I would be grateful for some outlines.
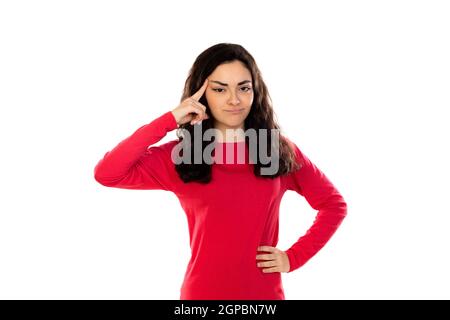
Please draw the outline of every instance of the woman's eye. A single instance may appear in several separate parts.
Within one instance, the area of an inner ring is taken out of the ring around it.
[[[216,88],[214,89],[213,90],[213,91],[217,92],[221,92],[220,93],[224,91],[226,89],[220,88]],[[247,92],[251,90],[251,87],[243,87],[240,89],[246,89],[242,91]],[[220,90],[222,91],[219,91]]]

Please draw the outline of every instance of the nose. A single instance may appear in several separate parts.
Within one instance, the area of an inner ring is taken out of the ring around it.
[[[232,105],[236,105],[240,103],[240,102],[236,93],[231,90],[230,89],[231,95],[229,98],[228,103]]]

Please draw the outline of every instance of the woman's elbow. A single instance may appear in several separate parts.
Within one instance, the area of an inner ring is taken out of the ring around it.
[[[339,212],[340,214],[341,220],[345,218],[346,217],[348,212],[347,207],[348,209],[347,203],[343,197],[341,195],[340,198],[338,202],[337,207],[339,208]]]
[[[106,175],[104,174],[103,173],[100,166],[98,165],[97,165],[94,170],[94,179],[100,184],[104,186],[109,187],[113,186],[111,179],[106,178]]]
[[[100,184],[104,186],[109,186],[107,182],[107,180],[97,173],[94,173],[94,177],[95,181],[96,181]]]

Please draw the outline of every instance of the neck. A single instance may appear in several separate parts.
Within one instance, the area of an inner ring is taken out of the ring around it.
[[[243,126],[233,127],[222,127],[218,126],[214,128],[220,132],[219,136],[217,137],[217,141],[220,142],[237,142],[244,141],[245,139],[244,126],[242,125]]]

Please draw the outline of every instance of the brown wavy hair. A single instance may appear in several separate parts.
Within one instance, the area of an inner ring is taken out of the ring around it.
[[[255,129],[258,143],[259,141],[259,129],[267,129],[269,133],[267,136],[268,141],[266,155],[271,156],[272,141],[269,129],[280,129],[275,117],[270,96],[266,85],[263,80],[261,73],[252,55],[242,46],[238,44],[228,43],[220,43],[210,47],[204,51],[197,57],[190,70],[188,75],[180,102],[189,97],[199,90],[207,77],[214,71],[216,67],[224,63],[232,62],[237,60],[242,62],[251,73],[254,96],[253,102],[249,113],[244,122],[244,131],[251,128]],[[258,156],[254,161],[254,175],[266,178],[274,178],[278,176],[287,174],[299,168],[299,164],[295,160],[295,155],[294,151],[290,146],[287,140],[280,134],[279,145],[278,143],[279,153],[279,164],[277,174],[269,175],[260,175],[260,168],[269,166],[261,163]],[[184,182],[196,181],[202,183],[208,183],[211,179],[211,165],[204,162],[202,157],[202,163],[194,163],[191,158],[191,163],[181,163],[175,165],[177,173]],[[191,155],[194,155],[194,126],[189,122],[180,125],[176,132],[179,142],[186,143],[191,150]],[[206,98],[204,94],[199,101],[206,107],[206,112],[209,118],[202,121],[201,127],[202,133],[202,137],[205,131],[213,127],[213,117],[210,111]],[[191,141],[186,141],[187,138],[182,135],[183,129],[188,131]],[[212,142],[202,140],[202,154],[205,147]],[[246,144],[248,148],[248,138],[246,135]]]

